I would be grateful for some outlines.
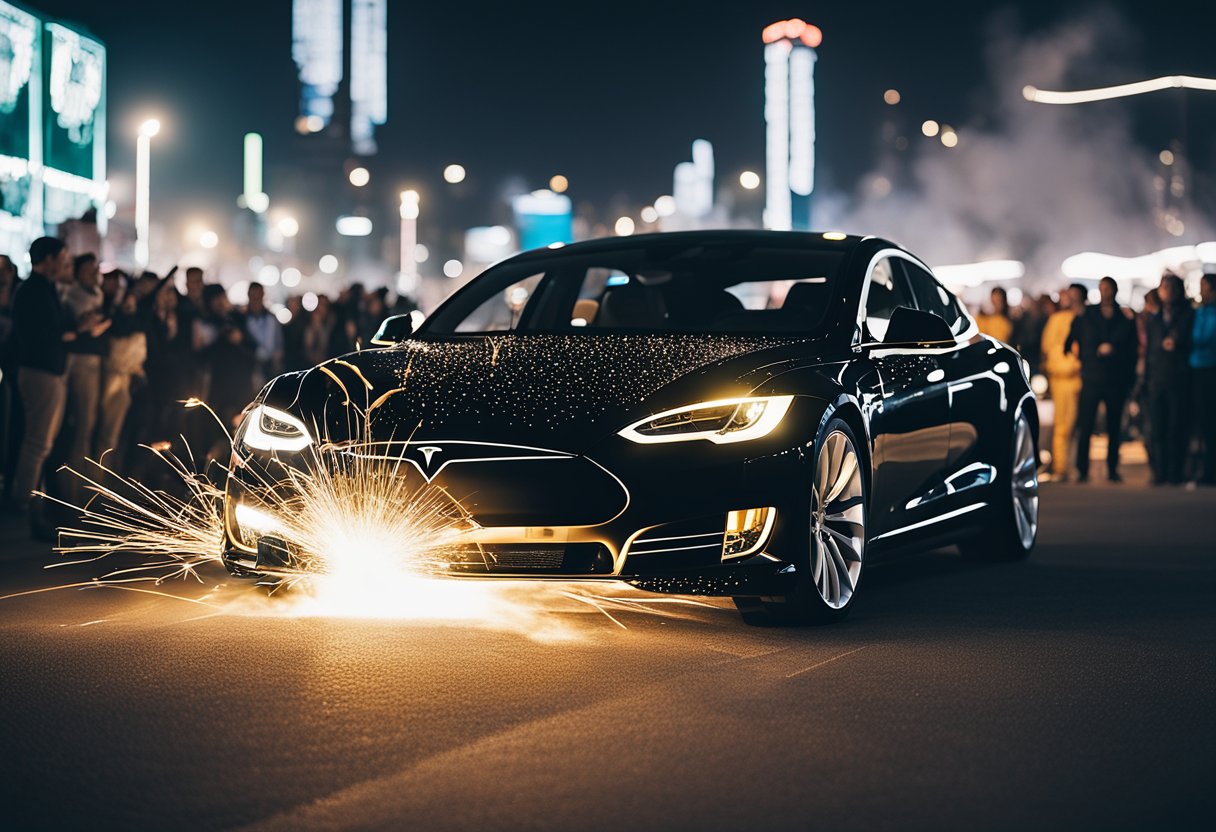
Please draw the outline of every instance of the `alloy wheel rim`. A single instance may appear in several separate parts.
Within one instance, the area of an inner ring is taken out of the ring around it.
[[[1025,415],[1019,414],[1015,426],[1015,448],[1012,479],[1012,492],[1014,515],[1020,542],[1023,548],[1028,550],[1033,544],[1037,532],[1039,497],[1038,492],[1037,463],[1031,431]]]
[[[821,598],[831,609],[840,609],[849,603],[860,579],[865,537],[865,511],[861,469],[851,440],[842,431],[834,431],[826,437],[820,450],[811,496],[811,532],[810,539],[812,579]]]

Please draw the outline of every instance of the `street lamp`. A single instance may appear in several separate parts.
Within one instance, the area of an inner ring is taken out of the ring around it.
[[[405,282],[411,285],[417,274],[417,262],[415,256],[415,251],[417,244],[417,221],[420,211],[419,202],[420,198],[417,190],[403,190],[400,195],[400,272]]]
[[[136,211],[135,224],[136,228],[135,261],[138,268],[146,269],[149,261],[150,181],[150,151],[151,139],[159,133],[161,126],[159,119],[151,118],[140,124],[137,141],[136,180]]]

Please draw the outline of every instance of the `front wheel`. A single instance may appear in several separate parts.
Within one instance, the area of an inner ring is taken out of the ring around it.
[[[1039,486],[1037,476],[1037,450],[1027,414],[1021,409],[1014,422],[1011,460],[1007,490],[1002,489],[1002,498],[994,507],[994,522],[980,535],[959,545],[964,558],[980,561],[1014,561],[1027,559],[1034,546],[1038,530]]]
[[[866,517],[865,475],[853,433],[846,422],[834,418],[826,428],[819,446],[810,490],[806,523],[807,545],[805,555],[796,565],[794,589],[786,596],[734,598],[736,605],[746,622],[755,625],[831,623],[843,619],[851,607],[863,573]]]

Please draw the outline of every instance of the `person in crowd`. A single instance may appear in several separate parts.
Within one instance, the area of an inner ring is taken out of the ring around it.
[[[1054,408],[1052,440],[1051,478],[1058,482],[1068,481],[1070,474],[1070,446],[1076,421],[1077,409],[1081,388],[1081,363],[1075,353],[1065,348],[1074,320],[1085,309],[1087,290],[1082,284],[1072,284],[1060,296],[1060,308],[1049,316],[1045,322],[1041,342],[1041,356],[1042,368],[1049,381],[1049,389]]]
[[[171,441],[183,431],[181,400],[188,398],[191,381],[182,370],[191,363],[193,349],[192,332],[183,322],[181,298],[171,278],[155,282],[150,293],[138,301],[141,309],[140,317],[147,345],[147,356],[144,369],[147,382],[147,396],[140,413],[146,442]]]
[[[244,326],[250,337],[255,352],[254,387],[259,388],[281,371],[284,351],[282,325],[265,304],[265,287],[260,283],[254,283],[249,286],[247,307],[244,317]]]
[[[291,317],[283,331],[284,339],[284,355],[283,370],[288,371],[306,370],[308,366],[305,352],[305,335],[308,325],[308,313],[303,309],[302,298],[298,295],[292,295],[287,300],[285,306]]]
[[[376,291],[365,294],[358,326],[358,335],[359,343],[365,348],[372,346],[371,341],[386,315],[385,292]]]
[[[226,428],[232,429],[238,416],[253,397],[253,366],[255,347],[239,316],[235,314],[224,287],[216,284],[204,286],[203,298],[205,317],[195,321],[194,346],[199,358],[208,371],[209,383],[205,401],[220,418]]]
[[[1004,288],[999,286],[992,289],[990,295],[990,311],[976,316],[976,321],[980,332],[1004,343],[1011,343],[1013,338],[1014,324],[1010,311],[1007,292]]]
[[[1130,311],[1119,305],[1116,299],[1118,288],[1114,278],[1103,277],[1099,284],[1100,304],[1086,308],[1073,322],[1065,346],[1065,351],[1076,350],[1081,360],[1081,387],[1077,415],[1077,450],[1076,465],[1079,482],[1088,482],[1090,442],[1094,431],[1099,403],[1105,406],[1108,444],[1107,469],[1109,482],[1122,482],[1118,468],[1124,406],[1134,379],[1138,349],[1134,317]]]
[[[108,348],[103,363],[101,405],[98,420],[96,452],[99,456],[113,450],[117,452],[106,459],[109,467],[116,468],[124,457],[119,443],[123,428],[132,400],[132,380],[144,374],[144,364],[147,357],[147,342],[138,301],[137,286],[131,286],[129,291],[123,292],[126,275],[118,270],[112,270],[103,277],[102,284],[104,297],[103,312],[111,322]]]
[[[1020,313],[1014,321],[1012,344],[1029,364],[1033,375],[1041,372],[1041,338],[1049,311],[1044,311],[1041,298],[1034,298],[1028,292],[1023,298],[1020,308]]]
[[[99,320],[84,324],[79,330],[60,300],[57,287],[73,281],[73,263],[65,243],[57,238],[43,237],[35,240],[30,247],[31,274],[17,290],[13,305],[15,332],[18,349],[18,385],[23,405],[25,430],[14,477],[13,497],[20,509],[28,511],[32,532],[39,538],[53,538],[53,530],[43,514],[41,502],[32,502],[33,493],[42,483],[44,465],[63,421],[67,397],[66,371],[68,358],[67,345],[81,335],[98,337],[104,329]]]
[[[178,319],[184,332],[188,334],[187,338],[192,340],[196,329],[196,323],[204,320],[207,316],[206,302],[204,296],[206,286],[203,269],[196,267],[191,267],[186,269],[185,280],[185,294],[179,296]],[[192,349],[181,369],[185,379],[184,389],[189,397],[203,398],[206,392],[206,367],[200,362],[196,360],[197,350]]]
[[[1197,431],[1201,445],[1201,454],[1198,481],[1206,485],[1216,485],[1216,274],[1206,273],[1200,279],[1200,304],[1193,317],[1189,365],[1191,369]]]
[[[17,268],[11,259],[6,255],[0,255],[0,351],[8,343],[12,333],[12,299],[17,280]]]
[[[77,337],[67,344],[66,378],[67,390],[67,416],[70,420],[71,440],[67,463],[78,472],[85,473],[84,462],[86,458],[95,458],[94,438],[101,398],[102,360],[108,349],[108,340],[104,334],[111,324],[102,311],[104,297],[100,285],[100,273],[96,254],[86,253],[75,257],[73,263],[74,280],[63,293],[62,300],[78,331]],[[78,477],[68,477],[66,490],[73,502],[79,503],[84,494],[83,481]]]
[[[303,335],[303,344],[306,366],[314,366],[323,362],[336,354],[331,348],[334,340],[333,333],[337,326],[329,298],[323,295],[318,297],[316,306],[309,315],[307,325]]]
[[[1148,443],[1152,482],[1157,485],[1182,483],[1190,434],[1190,359],[1193,312],[1181,278],[1171,272],[1162,277],[1157,291],[1160,302],[1158,311],[1145,316],[1145,344],[1144,383],[1149,421]]]

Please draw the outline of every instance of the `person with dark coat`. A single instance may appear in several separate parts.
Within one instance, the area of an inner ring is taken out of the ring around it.
[[[1158,288],[1159,310],[1145,317],[1145,386],[1149,419],[1149,457],[1153,484],[1181,484],[1184,480],[1184,470],[1190,435],[1190,360],[1193,313],[1181,279],[1175,274],[1165,274]]]
[[[67,398],[66,368],[68,356],[67,345],[81,335],[96,336],[102,334],[96,321],[85,322],[78,331],[69,312],[60,301],[59,288],[73,281],[73,263],[65,243],[57,238],[43,237],[34,241],[30,247],[31,274],[17,290],[13,303],[13,316],[17,348],[18,385],[23,405],[25,430],[14,477],[13,499],[20,509],[29,511],[31,530],[36,537],[49,538],[54,533],[40,512],[41,506],[32,502],[33,493],[42,482],[43,468],[63,421]]]
[[[215,284],[205,286],[203,294],[204,316],[194,322],[194,348],[202,364],[208,371],[207,403],[220,418],[229,432],[235,428],[237,418],[254,395],[253,382],[254,365],[256,356],[254,342],[243,325],[241,317],[235,313],[224,288]]]
[[[1116,301],[1117,285],[1113,278],[1105,277],[1099,282],[1100,304],[1087,308],[1073,321],[1064,351],[1077,353],[1081,361],[1082,386],[1078,406],[1077,429],[1077,470],[1079,483],[1088,481],[1090,446],[1099,404],[1105,405],[1108,440],[1107,464],[1108,478],[1111,482],[1122,482],[1118,469],[1124,407],[1134,379],[1138,352],[1137,333],[1133,315]]]

